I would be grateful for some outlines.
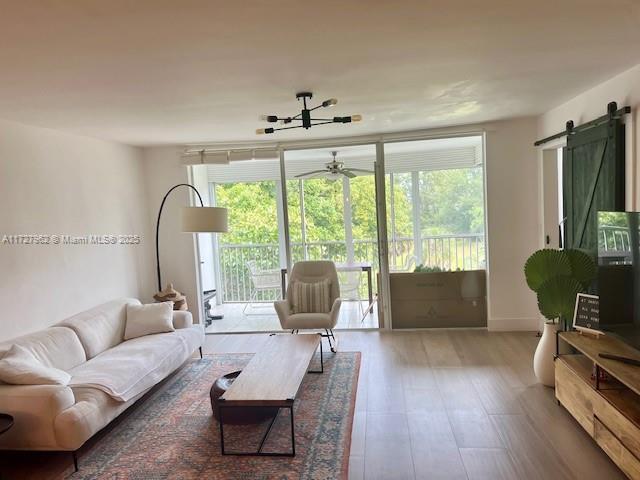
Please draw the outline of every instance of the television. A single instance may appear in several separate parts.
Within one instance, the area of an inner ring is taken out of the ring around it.
[[[599,328],[607,334],[618,338],[640,350],[640,212],[598,212],[598,268],[597,291],[599,298]]]

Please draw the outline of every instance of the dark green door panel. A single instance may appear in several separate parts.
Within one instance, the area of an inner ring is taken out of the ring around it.
[[[597,248],[597,211],[624,211],[625,191],[624,171],[624,127],[619,120],[612,120],[607,123],[569,136],[563,154],[563,199],[565,220],[565,248],[583,248],[595,252]]]

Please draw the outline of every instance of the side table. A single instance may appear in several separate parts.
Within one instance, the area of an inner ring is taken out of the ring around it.
[[[3,413],[0,413],[0,434],[2,434],[9,430],[13,425],[14,423],[14,419],[11,415]]]
[[[3,413],[0,413],[0,435],[6,432],[12,427],[14,423],[14,419],[11,415]],[[0,480],[4,479],[4,475],[0,472]]]

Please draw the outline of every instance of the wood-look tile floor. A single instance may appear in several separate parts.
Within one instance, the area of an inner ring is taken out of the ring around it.
[[[553,390],[536,383],[531,365],[537,339],[533,333],[489,333],[483,330],[434,330],[418,332],[340,332],[338,348],[343,351],[362,351],[362,360],[353,428],[349,471],[351,479],[429,479],[498,480],[502,479],[579,480],[612,480],[626,478],[570,415],[556,403]],[[34,479],[57,478],[62,471],[69,472],[70,456],[57,454],[25,454],[13,458],[12,477],[0,467],[6,478]],[[255,352],[267,335],[208,335],[205,348],[207,352]]]

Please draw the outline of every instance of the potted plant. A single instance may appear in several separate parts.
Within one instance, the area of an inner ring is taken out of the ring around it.
[[[591,256],[583,251],[575,249],[562,250],[550,249],[542,249],[531,255],[525,264],[524,271],[527,284],[537,295],[538,306],[541,314],[549,320],[545,323],[542,337],[536,349],[534,357],[534,371],[538,380],[545,385],[553,386],[555,381],[553,357],[555,350],[555,334],[559,329],[568,330],[573,315],[577,293],[586,292],[596,275],[596,266]]]

